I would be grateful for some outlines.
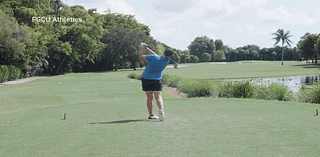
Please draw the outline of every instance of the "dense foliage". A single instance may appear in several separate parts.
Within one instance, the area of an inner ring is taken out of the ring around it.
[[[140,42],[146,42],[151,46],[156,48],[159,43],[150,36],[150,30],[148,26],[138,23],[133,15],[126,15],[108,12],[105,14],[96,13],[96,9],[91,9],[87,10],[80,6],[68,6],[63,4],[61,0],[45,0],[41,1],[27,0],[2,0],[0,4],[0,65],[14,65],[22,69],[25,76],[32,76],[42,74],[56,75],[71,72],[96,71],[116,70],[119,68],[133,68],[146,65],[138,59],[137,53]],[[154,50],[159,53],[158,49]]]
[[[22,74],[21,69],[16,67],[12,65],[6,66],[8,65],[0,65],[0,83],[7,81],[18,79],[22,77]]]

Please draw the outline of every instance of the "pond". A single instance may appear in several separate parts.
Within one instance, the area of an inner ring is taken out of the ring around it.
[[[312,85],[316,83],[319,83],[320,75],[312,75],[310,76],[289,76],[283,77],[265,78],[246,79],[240,79],[226,80],[229,81],[233,81],[231,82],[238,81],[244,81],[249,80],[251,84],[252,83],[256,85],[267,85],[273,83],[278,83],[283,84],[289,87],[289,91],[290,90],[294,93],[298,92],[303,85]]]

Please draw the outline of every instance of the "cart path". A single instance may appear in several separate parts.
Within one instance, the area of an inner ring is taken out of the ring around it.
[[[26,78],[14,80],[1,83],[0,82],[0,86],[8,85],[17,84],[25,83],[32,82],[32,81],[44,78],[45,77],[28,77],[30,78]]]
[[[181,98],[186,98],[187,96],[185,94],[179,93],[180,92],[176,89],[178,88],[174,88],[164,85],[163,87],[168,90],[169,93],[176,97]]]

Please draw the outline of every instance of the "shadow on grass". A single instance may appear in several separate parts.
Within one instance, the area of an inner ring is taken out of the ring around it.
[[[139,71],[143,71],[145,69],[139,68],[140,69],[137,68],[136,70],[132,69],[118,69],[118,71],[134,71],[132,72]]]
[[[312,64],[301,64],[297,65],[292,65],[294,66],[298,66],[304,68],[320,68],[320,67],[319,63],[318,65]]]
[[[141,119],[137,120],[121,120],[117,121],[105,122],[97,122],[87,123],[90,124],[118,124],[125,123],[140,122],[158,122],[160,121],[156,121],[144,119]]]

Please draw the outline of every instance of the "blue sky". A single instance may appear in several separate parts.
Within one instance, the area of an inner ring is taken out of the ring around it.
[[[63,3],[70,6],[75,5],[83,5],[86,9],[97,8],[99,13],[103,14],[109,8],[114,13],[119,13],[135,15],[138,22],[145,24],[151,29],[151,35],[157,40],[177,49],[186,50],[188,46],[197,36],[206,36],[213,40],[221,39],[225,45],[235,48],[253,44],[257,45],[261,48],[272,48],[275,42],[270,35],[280,29],[289,30],[294,36],[290,39],[294,42],[292,46],[296,46],[301,37],[307,32],[312,33],[320,33],[320,0],[224,0],[62,0]]]

